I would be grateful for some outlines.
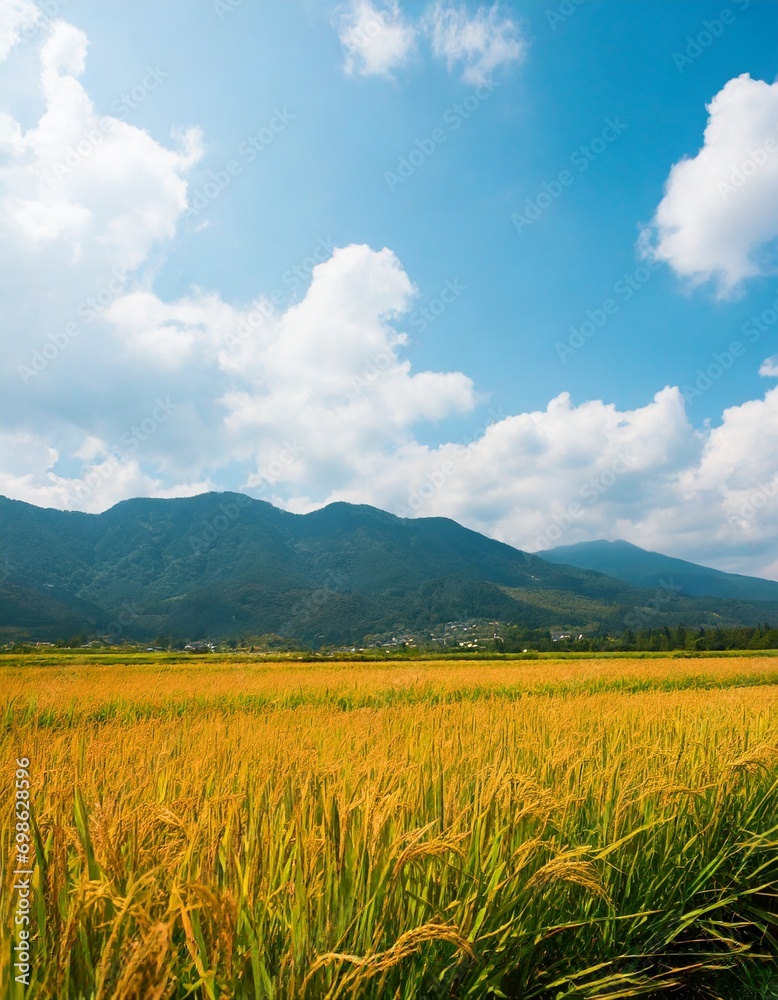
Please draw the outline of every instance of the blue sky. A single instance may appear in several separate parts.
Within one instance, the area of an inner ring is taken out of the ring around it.
[[[366,502],[409,516],[444,515],[529,550],[596,537],[615,537],[731,570],[778,577],[778,345],[778,273],[778,5],[770,0],[671,3],[598,0],[493,4],[219,0],[152,3],[4,0],[0,7],[0,200],[3,379],[0,491],[42,506],[100,510],[133,495],[180,495],[233,488],[301,512],[335,499]]]

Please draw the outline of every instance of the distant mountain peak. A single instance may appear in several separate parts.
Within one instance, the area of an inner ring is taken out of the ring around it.
[[[601,539],[596,541],[575,543],[536,553],[551,562],[604,573],[637,587],[658,588],[670,578],[682,594],[697,597],[705,596],[722,597],[747,601],[778,601],[778,582],[774,581],[728,573],[642,548],[624,540],[609,541]]]

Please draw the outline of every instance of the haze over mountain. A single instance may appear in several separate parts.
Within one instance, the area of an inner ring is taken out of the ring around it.
[[[518,624],[527,627],[616,632],[646,624],[727,625],[757,624],[776,614],[778,602],[753,604],[721,597],[690,598],[667,586],[648,591],[591,570],[553,563],[479,534],[445,518],[402,519],[372,507],[335,503],[306,515],[293,514],[240,494],[210,493],[189,498],[127,500],[98,515],[42,508],[0,497],[0,542],[4,559],[0,598],[0,637],[9,640],[52,639],[77,633],[148,641],[159,634],[189,640],[257,637],[272,634],[310,645],[357,642],[390,632],[424,633],[446,621],[472,619]]]
[[[555,564],[565,564],[604,573],[637,587],[652,588],[667,586],[670,580],[680,593],[689,596],[711,596],[735,598],[745,601],[778,601],[778,582],[759,578],[727,573],[686,561],[643,549],[624,540],[611,541],[598,540],[557,547],[536,554]]]

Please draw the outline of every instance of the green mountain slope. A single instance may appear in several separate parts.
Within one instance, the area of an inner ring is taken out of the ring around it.
[[[687,596],[710,596],[739,599],[745,601],[778,601],[778,582],[722,572],[686,561],[646,550],[625,541],[609,541],[600,540],[558,547],[537,554],[554,564],[564,564],[604,573],[637,587],[652,588],[667,586],[670,581],[678,592]]]
[[[727,625],[754,624],[776,616],[778,604],[756,604],[719,598],[697,599],[667,590],[649,592],[597,572],[550,562],[485,537],[445,518],[402,519],[371,507],[336,503],[307,515],[294,515],[240,494],[214,493],[189,498],[128,500],[99,515],[56,511],[0,497],[0,547],[4,576],[0,593],[0,639],[50,639],[78,632],[147,641],[160,633],[188,640],[242,638],[271,633],[311,645],[361,642],[365,636],[395,632],[423,633],[443,623],[468,619],[509,622],[528,627],[615,631],[648,624]]]

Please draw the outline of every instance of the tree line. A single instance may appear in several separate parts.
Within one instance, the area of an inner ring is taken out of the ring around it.
[[[672,651],[676,650],[707,651],[777,649],[778,645],[778,630],[765,623],[754,627],[703,628],[688,628],[684,625],[659,627],[637,630],[628,629],[619,637],[600,635],[578,637],[575,633],[568,637],[554,639],[549,631],[512,626],[502,629],[502,636],[492,641],[495,651],[520,652],[529,649],[539,651],[589,651],[593,652],[616,651]]]

